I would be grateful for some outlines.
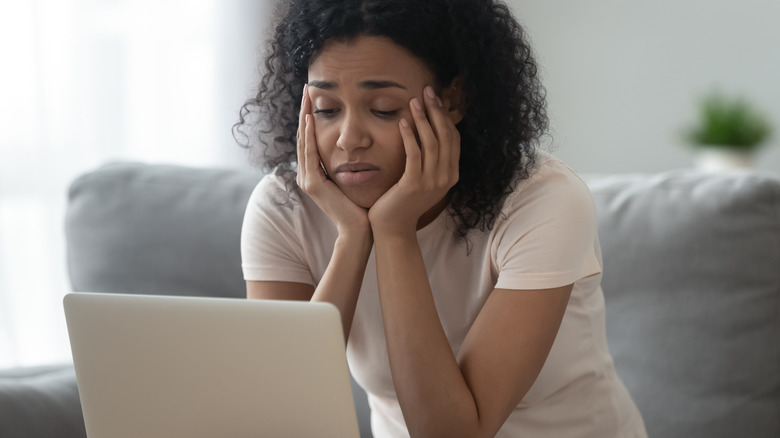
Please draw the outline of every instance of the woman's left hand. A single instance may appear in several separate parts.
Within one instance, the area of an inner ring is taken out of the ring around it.
[[[426,86],[424,92],[424,108],[419,99],[415,98],[410,101],[410,107],[419,138],[418,142],[411,124],[405,119],[401,119],[399,126],[406,154],[405,170],[400,180],[376,201],[368,213],[373,233],[396,234],[404,234],[415,233],[419,219],[422,215],[440,202],[444,202],[448,192],[457,182],[459,177],[460,136],[447,111],[447,106],[436,96],[432,87]]]

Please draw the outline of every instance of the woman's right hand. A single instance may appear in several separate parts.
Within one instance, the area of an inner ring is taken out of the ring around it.
[[[310,196],[314,201],[330,218],[336,225],[340,237],[353,234],[357,237],[364,236],[371,236],[370,223],[368,219],[368,210],[359,206],[349,199],[334,182],[327,177],[322,162],[316,140],[311,100],[308,94],[308,86],[304,85],[297,137],[297,148],[298,168],[296,182],[303,192]]]

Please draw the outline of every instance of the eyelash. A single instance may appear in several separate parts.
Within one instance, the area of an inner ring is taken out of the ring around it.
[[[317,109],[313,111],[313,114],[316,114],[326,118],[334,117],[337,111],[333,109]],[[373,113],[381,117],[389,118],[394,117],[398,114],[400,110],[384,111],[372,110]]]
[[[322,116],[327,117],[334,115],[334,110],[330,109],[318,109],[313,111],[313,114]]]
[[[384,111],[372,110],[372,112],[378,116],[378,117],[388,119],[394,119],[399,114],[400,110]]]

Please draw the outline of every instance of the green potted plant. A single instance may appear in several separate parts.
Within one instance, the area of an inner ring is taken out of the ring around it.
[[[767,119],[744,98],[729,98],[718,92],[712,92],[700,99],[698,119],[696,124],[685,129],[683,133],[684,139],[697,149],[697,167],[707,170],[719,170],[751,167],[756,150],[771,136],[772,128]]]

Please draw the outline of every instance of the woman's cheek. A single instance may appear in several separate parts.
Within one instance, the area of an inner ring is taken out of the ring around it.
[[[335,147],[337,137],[334,137],[335,130],[331,126],[327,126],[327,124],[321,122],[317,123],[315,121],[315,137],[320,155],[324,158],[332,152]]]
[[[381,138],[385,139],[385,142],[403,147],[403,141],[399,125],[400,117],[396,120],[392,121],[387,121],[382,125],[382,129]]]

